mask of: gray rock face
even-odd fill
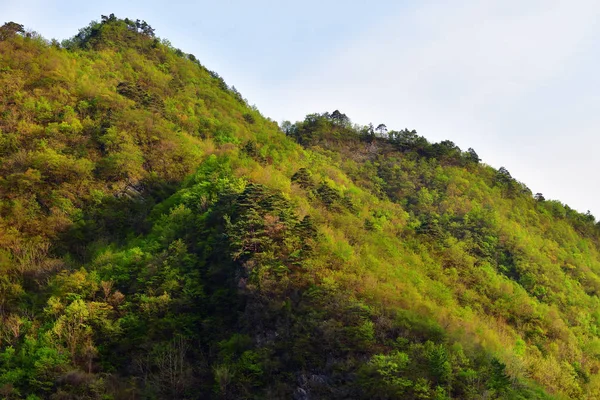
[[[298,387],[295,391],[293,395],[293,399],[296,400],[310,400],[310,397],[307,391],[304,389],[300,387]]]

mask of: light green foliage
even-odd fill
[[[213,398],[234,399],[293,398],[305,392],[313,398],[504,399],[600,398],[600,337],[600,233],[593,217],[537,195],[508,173],[482,164],[473,149],[463,152],[450,140],[431,144],[415,131],[355,126],[340,112],[308,115],[304,121],[278,125],[247,105],[242,95],[193,57],[158,39],[144,21],[121,20],[110,14],[59,46],[26,35],[17,23],[0,28],[0,362],[0,398]]]
[[[452,367],[449,361],[448,353],[446,349],[442,344],[438,345],[434,345],[431,341],[426,343],[425,354],[430,366],[431,375],[435,378],[436,383],[443,385],[446,385],[450,383],[452,371]]]
[[[406,389],[412,386],[412,382],[404,377],[405,373],[404,369],[408,366],[409,359],[407,354],[396,351],[388,355],[383,355],[379,354],[372,357],[368,364],[371,373],[376,375],[379,379],[375,380],[371,385],[375,386],[383,383],[386,387],[372,388],[377,392],[382,390],[393,396],[401,396],[405,393]]]

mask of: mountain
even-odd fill
[[[157,38],[148,23],[109,16],[92,23],[64,43],[49,41],[13,22],[0,27],[0,397],[8,399],[481,399],[600,399],[600,230],[593,217],[533,193],[503,168],[497,170],[482,163],[474,150],[463,151],[450,141],[431,143],[412,130],[389,131],[385,125],[357,126],[340,111],[308,115],[304,121],[278,124],[264,116],[216,73],[206,69],[196,58]]]

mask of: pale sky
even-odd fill
[[[182,1],[128,0],[100,2],[0,0],[0,24],[10,20],[21,23],[48,38],[66,39],[102,14],[146,20],[161,38],[169,39],[174,46],[194,55],[208,68],[219,73],[266,116],[277,121],[303,119],[307,113],[341,110],[357,123],[385,123],[389,129],[413,128],[431,141],[452,140],[464,150],[473,146],[484,162],[497,168],[504,165],[515,178],[525,183],[531,190],[559,200],[580,211],[590,210],[600,219],[600,185],[594,176],[600,165],[596,152],[600,119],[600,9],[598,0],[561,0],[349,1],[270,1],[266,0]]]

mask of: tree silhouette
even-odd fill
[[[467,159],[472,162],[478,164],[481,160],[478,155],[473,148],[469,148],[467,151]]]
[[[536,193],[534,197],[536,201],[545,201],[545,199],[542,193]]]
[[[8,39],[18,34],[25,34],[24,25],[13,22],[9,22],[7,23],[6,23],[0,27],[0,41]]]
[[[383,136],[388,130],[386,125],[382,123],[375,128],[375,131],[379,133],[380,136]]]
[[[336,110],[328,116],[328,118],[338,125],[340,125],[345,126],[350,124],[350,119],[344,114],[339,111],[340,110]]]

